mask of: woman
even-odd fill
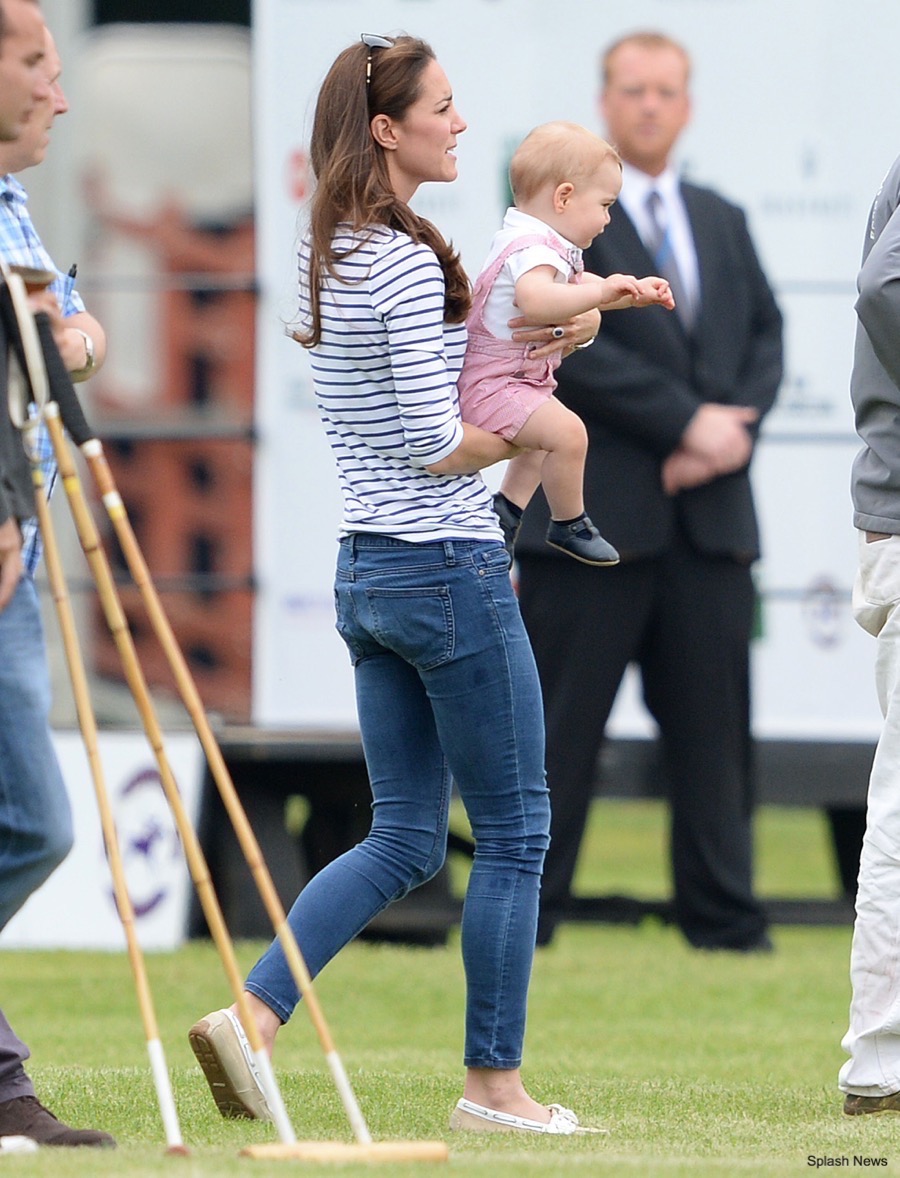
[[[373,824],[368,837],[312,878],[292,907],[288,919],[313,977],[384,908],[433,876],[445,861],[452,778],[467,809],[476,847],[462,920],[462,947],[467,984],[464,1096],[451,1116],[452,1128],[519,1130],[563,1134],[580,1131],[575,1114],[531,1099],[519,1074],[543,859],[548,843],[549,807],[545,782],[542,707],[536,670],[509,579],[509,560],[480,469],[517,453],[508,442],[459,420],[455,384],[465,348],[469,285],[457,254],[408,204],[421,182],[456,179],[456,139],[465,129],[443,71],[426,43],[407,37],[367,37],[338,56],[320,90],[310,147],[317,185],[300,257],[300,341],[311,353],[319,409],[336,458],[344,505],[335,589],[337,625],[353,660],[361,734],[373,796]],[[192,1028],[191,1038],[223,1113],[239,1101],[246,1115],[266,1115],[265,1100],[236,1046],[242,1033],[233,1009],[212,1014]],[[277,940],[253,968],[246,982],[249,1004],[268,1050],[299,1000],[295,984]],[[557,348],[581,342],[597,329],[591,317],[569,324]],[[526,333],[546,345],[551,328]]]

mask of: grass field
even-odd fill
[[[900,1118],[843,1119],[835,1083],[848,1004],[847,968],[850,928],[776,928],[776,954],[750,957],[692,952],[673,929],[647,922],[637,929],[571,924],[535,961],[525,1074],[534,1095],[575,1107],[584,1121],[609,1128],[608,1137],[556,1139],[446,1134],[446,1119],[460,1089],[463,985],[456,933],[447,948],[415,949],[366,944],[352,945],[319,981],[319,996],[375,1139],[448,1139],[450,1165],[381,1166],[380,1172],[529,1178],[533,1175],[786,1175],[831,1167],[843,1157],[848,1168],[900,1169]],[[59,1150],[1,1160],[0,1169],[19,1175],[270,1175],[300,1168],[304,1174],[362,1174],[377,1168],[250,1160],[237,1155],[243,1145],[275,1139],[271,1126],[220,1119],[186,1045],[185,1029],[201,1014],[229,1000],[217,956],[210,945],[196,942],[175,953],[149,956],[148,967],[189,1159],[167,1158],[126,958],[119,954],[12,952],[0,953],[2,1007],[33,1049],[33,1074],[43,1099],[66,1120],[108,1128],[121,1142],[116,1154]],[[664,811],[653,803],[599,803],[579,883],[582,888],[665,895]],[[835,885],[823,825],[815,812],[764,810],[759,823],[760,890],[766,895],[831,895]],[[309,1021],[300,1012],[281,1037],[274,1064],[299,1139],[351,1139]],[[239,945],[242,968],[251,964],[262,946]]]

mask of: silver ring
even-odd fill
[[[554,326],[551,333],[553,338],[558,340],[563,338],[565,334],[565,329],[560,326]]]

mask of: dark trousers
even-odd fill
[[[25,1095],[34,1096],[34,1089],[30,1079],[23,1069],[23,1063],[29,1056],[29,1050],[16,1035],[2,1011],[0,1011],[0,1104]]]
[[[767,921],[752,889],[752,786],[749,708],[749,645],[754,609],[754,590],[749,567],[729,558],[702,556],[681,541],[665,554],[599,569],[568,561],[524,555],[519,558],[521,608],[533,645],[543,688],[547,735],[547,769],[552,808],[551,841],[543,876],[539,940],[546,943],[566,905],[594,787],[596,765],[604,730],[625,669],[632,660],[640,666],[645,703],[659,726],[670,789],[672,870],[676,919],[686,938],[697,947],[742,948],[762,939]]]

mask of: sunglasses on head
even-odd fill
[[[361,41],[367,46],[368,50],[366,62],[366,89],[368,90],[371,82],[372,64],[372,50],[376,48],[391,48],[395,43],[393,39],[384,37],[376,34],[362,33],[360,36]]]

